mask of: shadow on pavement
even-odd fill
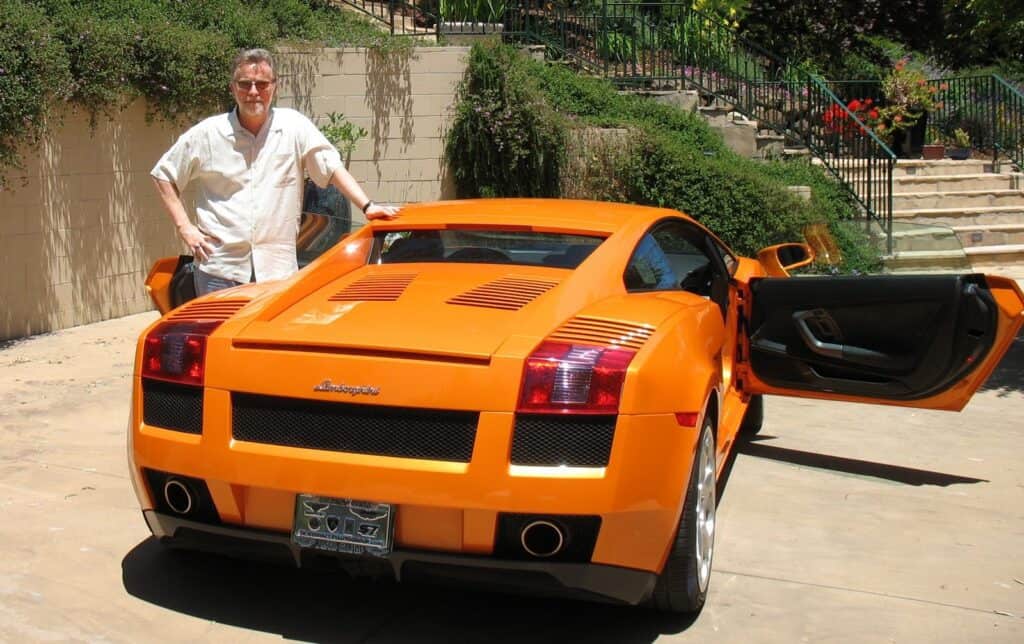
[[[980,391],[996,391],[998,396],[1002,397],[1014,392],[1024,392],[1024,330],[1014,340],[999,364],[985,383],[981,386]]]
[[[291,639],[322,642],[442,642],[471,641],[506,642],[564,642],[578,641],[640,643],[652,641],[661,635],[679,633],[692,625],[692,618],[668,618],[643,609],[566,600],[542,599],[352,578],[342,573],[306,570],[192,552],[168,550],[151,537],[131,550],[122,561],[122,581],[128,593],[142,600],[196,618],[279,635]]]
[[[792,449],[763,444],[762,441],[774,439],[763,435],[749,439],[738,445],[738,451],[744,455],[762,458],[804,466],[856,475],[883,479],[908,485],[919,486],[929,485],[945,487],[956,484],[971,484],[988,482],[988,480],[893,465]]]

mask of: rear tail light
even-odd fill
[[[536,413],[617,414],[626,371],[636,352],[628,349],[545,341],[527,358],[524,370],[518,411]]]
[[[190,385],[202,386],[204,381],[206,344],[208,336],[220,325],[222,321],[208,322],[164,322],[148,334],[144,342],[142,365],[142,377]]]

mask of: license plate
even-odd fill
[[[292,541],[301,547],[332,552],[384,556],[391,552],[392,544],[394,508],[389,504],[346,499],[330,498],[304,494],[298,494],[296,500]]]

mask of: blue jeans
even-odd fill
[[[194,278],[197,297],[219,290],[241,285],[243,283],[227,279],[210,275],[204,272],[197,267],[194,273]]]

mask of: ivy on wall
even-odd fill
[[[89,113],[93,123],[99,115],[115,113],[123,104],[137,97],[146,98],[149,115],[176,123],[229,106],[228,82],[230,62],[238,48],[271,47],[280,40],[314,42],[331,47],[345,45],[394,48],[397,41],[356,14],[337,10],[326,0],[220,0],[216,2],[182,2],[175,0],[0,0],[0,187],[6,170],[19,166],[19,150],[38,141],[54,108],[66,104]]]

